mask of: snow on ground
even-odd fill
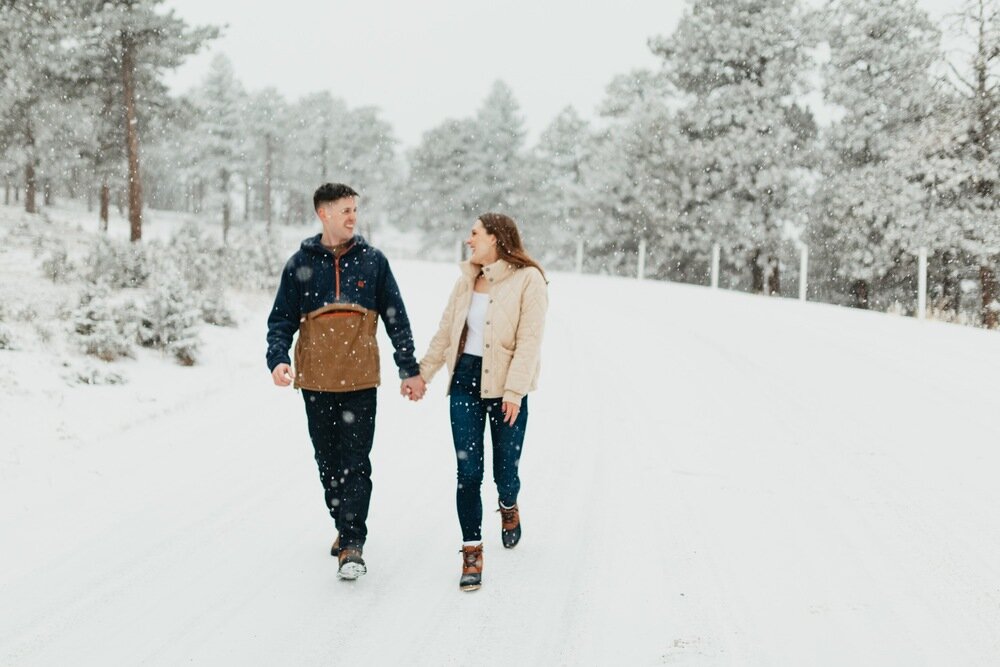
[[[1000,489],[995,370],[1000,364],[995,332],[679,285],[553,273],[540,389],[532,397],[522,470],[523,542],[513,551],[502,550],[491,483],[484,484],[486,563],[483,590],[469,595],[458,590],[460,534],[454,512],[454,466],[442,379],[418,405],[400,399],[385,338],[366,576],[354,583],[338,581],[328,548],[335,532],[325,511],[299,394],[272,386],[262,356],[270,294],[230,293],[239,328],[204,328],[202,363],[185,369],[149,351],[114,365],[128,382],[113,386],[70,385],[65,370],[90,362],[66,346],[55,304],[75,290],[42,280],[28,247],[6,242],[0,250],[0,302],[21,349],[0,352],[0,665],[231,664],[843,665],[994,665],[1000,663]],[[455,266],[391,258],[422,350],[432,335],[456,272]],[[23,215],[0,207],[0,241]],[[21,318],[27,303],[35,304],[35,318]]]

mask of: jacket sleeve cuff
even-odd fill
[[[523,395],[510,390],[506,390],[503,395],[503,401],[508,402],[520,406]]]
[[[419,374],[428,384],[437,373],[441,366],[438,364],[432,364],[425,360],[422,360],[419,367]]]
[[[268,360],[268,367],[270,372],[273,372],[276,367],[280,364],[284,363],[285,364],[291,365],[291,361],[287,355],[274,357]]]
[[[404,368],[399,369],[399,376],[401,380],[406,380],[406,379],[420,375],[420,370],[419,366],[414,366],[410,367]]]

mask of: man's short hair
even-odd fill
[[[325,183],[316,190],[313,197],[314,205],[314,209],[318,210],[323,204],[341,199],[347,197],[359,197],[358,193],[348,185],[337,183]]]

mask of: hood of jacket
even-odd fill
[[[321,243],[322,235],[321,233],[303,240],[300,246],[300,250],[313,254],[329,255],[332,253]],[[368,245],[363,236],[356,234],[352,237],[350,247],[345,255],[353,253]]]

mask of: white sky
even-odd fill
[[[223,52],[232,60],[237,76],[251,91],[273,85],[289,99],[326,89],[352,106],[378,105],[405,146],[414,146],[424,132],[447,118],[470,115],[478,107],[496,79],[503,79],[513,90],[533,141],[562,108],[570,104],[586,117],[593,117],[611,78],[632,69],[657,67],[657,60],[648,50],[647,38],[671,32],[686,6],[681,0],[510,0],[502,3],[473,0],[428,0],[420,3],[401,0],[282,0],[276,3],[239,0],[166,0],[165,4],[190,24],[228,25],[221,37],[167,78],[175,92],[184,92],[202,78],[213,53]],[[947,0],[919,0],[936,18],[958,3]]]

